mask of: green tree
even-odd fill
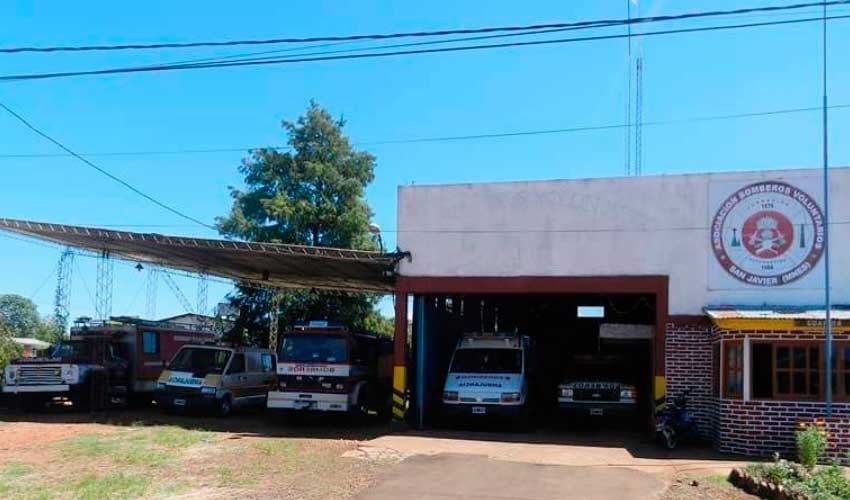
[[[37,307],[31,300],[16,294],[4,294],[0,296],[0,324],[2,324],[16,336],[31,336],[41,322]]]
[[[6,326],[0,323],[0,379],[2,377],[3,370],[9,361],[20,356],[22,352],[21,347],[10,340],[14,336]]]
[[[10,336],[38,338],[53,344],[61,338],[62,333],[53,320],[43,320],[39,315],[36,304],[29,299],[15,294],[2,294],[0,298],[0,325],[3,325]]]
[[[243,161],[239,171],[244,175],[245,189],[230,188],[233,203],[230,214],[217,220],[220,232],[225,236],[254,241],[374,250],[376,246],[368,229],[372,213],[364,197],[365,189],[374,178],[375,158],[367,152],[354,150],[342,130],[345,124],[343,118],[336,119],[312,100],[306,112],[294,122],[283,120],[282,125],[288,136],[289,151],[281,152],[274,149],[258,149]],[[283,328],[301,320],[322,319],[341,322],[355,329],[365,328],[367,319],[375,314],[376,296],[362,293],[342,293],[314,290],[280,292],[280,323]],[[240,286],[229,300],[241,310],[234,329],[243,342],[267,345],[271,291]]]

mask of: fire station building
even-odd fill
[[[408,394],[407,416],[418,426],[430,426],[436,419],[448,364],[459,335],[465,332],[514,331],[531,336],[538,350],[535,358],[540,405],[552,399],[574,351],[619,361],[610,368],[639,388],[641,419],[647,423],[664,400],[689,391],[689,405],[701,433],[723,452],[759,455],[791,451],[795,426],[825,415],[825,379],[832,377],[833,417],[827,420],[833,456],[850,447],[850,278],[850,168],[833,168],[830,175],[830,268],[834,341],[832,374],[824,373],[824,325],[825,233],[823,182],[820,171],[812,169],[595,179],[399,187],[398,196],[398,246],[412,256],[400,262],[396,293],[396,403]],[[650,325],[651,336],[617,338],[599,334],[603,324]],[[412,316],[412,337],[407,341],[407,318]]]

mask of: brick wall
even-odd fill
[[[721,400],[719,404],[718,425],[718,448],[721,452],[768,457],[777,452],[789,459],[796,458],[794,433],[799,422],[811,422],[824,415],[824,402],[758,401]],[[830,434],[830,458],[847,458],[842,456],[850,447],[850,404],[833,404],[834,418],[827,422],[827,430]]]
[[[828,434],[828,439],[827,460],[839,460],[845,465],[850,465],[850,434],[850,418],[833,417],[829,419],[825,419],[825,428]],[[850,409],[846,409],[845,413],[850,413]]]
[[[784,401],[749,401],[717,399],[713,394],[713,345],[722,338],[727,340],[749,338],[756,340],[792,339],[797,340],[822,340],[823,334],[791,331],[733,331],[719,330],[707,323],[694,319],[678,320],[673,317],[666,327],[665,352],[667,395],[668,400],[691,388],[689,407],[703,436],[712,440],[719,451],[734,454],[769,457],[776,451],[787,458],[796,458],[794,434],[800,422],[811,422],[817,418],[823,418],[825,407],[824,402]],[[846,453],[850,450],[850,403],[834,403],[833,409],[835,417],[825,423],[830,441],[827,460],[839,459],[848,464]],[[848,334],[840,334],[835,340],[848,340]]]
[[[707,439],[715,438],[716,415],[717,411],[716,399],[712,397],[712,327],[703,321],[683,322],[671,322],[666,325],[665,353],[666,391],[668,399],[676,397],[691,388],[688,404],[689,410],[696,421],[700,433]]]

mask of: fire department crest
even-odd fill
[[[725,199],[712,219],[711,242],[714,255],[720,265],[728,274],[745,283],[758,286],[782,286],[798,280],[813,270],[823,254],[824,223],[822,211],[815,200],[805,192],[787,183],[776,181],[767,181],[752,184],[738,190]]]

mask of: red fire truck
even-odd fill
[[[269,409],[283,411],[292,416],[300,412],[348,412],[360,415],[375,414],[388,417],[391,405],[392,361],[392,340],[369,333],[354,333],[343,327],[315,321],[298,327],[280,336],[277,367],[278,379],[278,389],[268,393],[267,405]]]
[[[14,360],[5,368],[3,392],[13,398],[21,408],[32,410],[43,408],[47,403],[58,400],[71,401],[74,406],[91,409],[100,409],[117,404],[124,404],[133,399],[142,402],[151,400],[156,387],[157,380],[165,365],[183,344],[213,342],[217,336],[212,330],[198,329],[175,323],[121,317],[95,323],[84,318],[73,327],[69,338],[56,345],[48,358],[31,358]]]

